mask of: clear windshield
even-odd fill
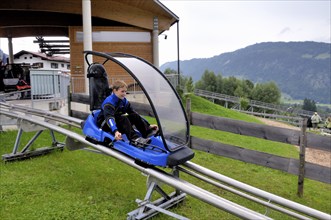
[[[172,88],[167,81],[158,71],[148,64],[134,57],[113,57],[116,59],[127,67],[137,78],[141,83],[147,93],[146,96],[150,97],[157,114],[165,141],[168,148],[171,151],[185,144],[187,144],[188,140],[188,127],[184,111],[175,93]]]

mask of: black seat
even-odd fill
[[[87,77],[89,78],[90,108],[91,111],[102,108],[101,107],[101,105],[105,98],[110,95],[110,92],[107,72],[102,64],[94,63],[89,66],[88,71]]]

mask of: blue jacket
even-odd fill
[[[128,113],[127,114],[135,113],[135,112],[131,106],[130,102],[125,98],[122,100],[117,97],[113,92],[111,95],[106,98],[103,102],[101,106],[101,111],[99,117],[103,117],[105,121],[114,134],[117,130],[117,125],[116,127],[115,117],[118,116]]]

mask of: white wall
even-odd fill
[[[33,65],[33,63],[38,63],[42,62],[43,64],[43,68],[40,69],[53,70],[66,71],[67,73],[71,69],[66,67],[71,64],[69,64],[69,63],[57,61],[43,60],[39,57],[35,57],[31,54],[24,54],[19,57],[20,58],[15,58],[14,61],[14,63],[23,63]],[[58,68],[55,68],[57,69],[51,67],[51,63],[56,63],[58,64]],[[63,68],[62,66],[63,64]]]

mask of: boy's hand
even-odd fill
[[[149,129],[156,130],[154,131],[158,130],[158,126],[154,124],[153,124],[149,126]]]
[[[115,139],[118,140],[122,140],[122,134],[118,131],[116,131],[115,134]]]

